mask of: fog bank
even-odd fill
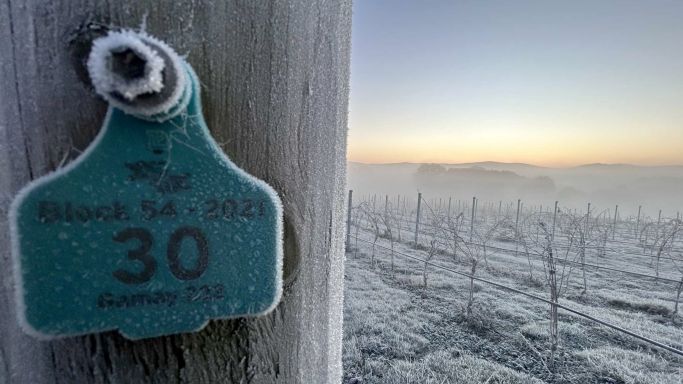
[[[681,200],[683,189],[683,166],[639,166],[624,164],[593,164],[567,168],[557,168],[543,167],[526,164],[489,162],[454,164],[426,164],[408,163],[386,164],[368,164],[348,162],[348,188],[355,190],[356,201],[366,196],[376,194],[383,200],[387,194],[393,202],[398,194],[414,200],[420,191],[426,199],[459,200],[471,200],[474,195],[482,202],[511,204],[521,198],[526,206],[550,206],[557,200],[560,206],[585,211],[588,201],[592,204],[594,213],[604,209],[614,210],[615,205],[619,205],[620,216],[636,215],[638,208],[642,204],[643,214],[656,217],[661,208],[663,217],[675,217],[682,207]]]

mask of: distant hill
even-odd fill
[[[419,166],[423,164],[437,164],[446,167],[481,167],[489,169],[508,168],[548,169],[553,170],[590,169],[641,169],[654,170],[683,171],[683,165],[661,165],[657,166],[639,165],[624,163],[590,163],[576,166],[566,167],[552,167],[535,165],[526,163],[486,161],[477,162],[455,163],[423,163],[409,162],[387,163],[368,163],[349,161],[348,165],[387,167],[402,167]]]
[[[614,164],[594,163],[581,165],[570,167],[549,167],[523,163],[510,163],[490,161],[484,161],[480,162],[458,163],[433,163],[448,168],[468,168],[477,167],[490,170],[507,171],[515,172],[521,176],[533,177],[534,176],[548,176],[586,174],[602,174],[606,173],[621,174],[629,174],[635,178],[640,177],[683,177],[683,165],[648,166],[618,163]],[[349,162],[349,167],[372,169],[394,169],[415,170],[424,163],[413,163],[409,162],[373,164],[356,162]]]
[[[626,164],[606,164],[596,163],[564,168],[539,166],[531,164],[484,161],[480,162],[428,164],[429,173],[418,171],[426,164],[409,162],[381,164],[348,163],[348,187],[369,193],[416,195],[417,191],[433,196],[455,196],[469,199],[473,196],[493,201],[524,199],[540,204],[551,204],[557,199],[566,204],[582,207],[589,201],[595,206],[609,207],[618,204],[626,210],[643,205],[653,210],[664,209],[672,212],[683,211],[683,165],[649,166]]]

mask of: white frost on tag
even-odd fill
[[[92,82],[98,94],[108,99],[113,91],[130,101],[143,94],[160,92],[164,86],[162,73],[165,64],[162,58],[152,49],[143,43],[137,33],[128,30],[111,32],[105,37],[95,40],[92,47],[87,64]],[[112,66],[112,53],[119,53],[129,49],[132,50],[145,60],[144,76],[133,80],[127,79],[114,72]]]
[[[66,175],[88,161],[101,144],[110,129],[110,122],[113,112],[110,107],[106,115],[99,133],[86,149],[73,161],[39,178],[24,186],[17,194],[11,204],[8,216],[10,229],[11,251],[13,266],[14,291],[16,306],[16,315],[21,329],[27,334],[39,340],[52,340],[61,338],[115,330],[127,337],[117,327],[107,328],[72,334],[52,334],[44,333],[34,328],[26,318],[26,307],[23,277],[21,267],[21,253],[19,224],[19,210],[31,191],[42,187],[57,179]],[[274,204],[276,219],[275,223],[276,243],[275,247],[276,263],[275,290],[272,303],[261,312],[256,312],[223,317],[219,316],[209,318],[193,331],[198,331],[202,329],[213,319],[223,319],[246,318],[266,315],[275,309],[280,303],[283,293],[284,231],[284,210],[281,199],[275,189],[264,181],[250,174],[232,162],[211,135],[203,117],[200,112],[198,127],[221,162],[228,164],[232,171],[252,186],[262,190],[268,195]],[[181,90],[192,95],[193,91],[197,96],[192,101],[195,105],[196,110],[201,111],[199,80],[191,67],[183,72]],[[163,49],[171,49],[162,41],[146,35],[152,41],[159,46],[163,43]],[[332,324],[340,324],[341,318],[341,312],[339,312]],[[343,273],[337,273],[338,277],[334,284],[343,279]],[[183,65],[178,56],[173,56],[173,60],[178,60],[177,65]],[[341,341],[341,334],[339,330],[334,338]],[[189,104],[190,98],[186,97],[181,103]],[[334,306],[341,308],[341,301],[337,301]],[[335,300],[343,299],[343,294],[338,296]],[[341,372],[340,368],[332,370]],[[336,205],[344,206],[342,202]],[[343,240],[336,243],[343,244]]]

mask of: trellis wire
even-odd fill
[[[638,272],[619,269],[588,263],[583,263],[569,260],[557,259],[558,262],[562,263],[585,266],[594,269],[599,269],[622,273],[655,280],[677,284],[680,281],[664,277],[646,274]],[[518,253],[518,251],[493,245],[486,245],[486,248],[514,254]],[[479,247],[483,247],[485,245],[470,241],[463,240],[462,241],[467,244]],[[523,255],[538,259],[543,257],[542,256],[529,254],[528,256],[526,253]],[[448,240],[440,236],[433,234],[429,234],[430,236],[439,238],[444,240]],[[429,226],[428,224],[424,224],[422,225]]]

